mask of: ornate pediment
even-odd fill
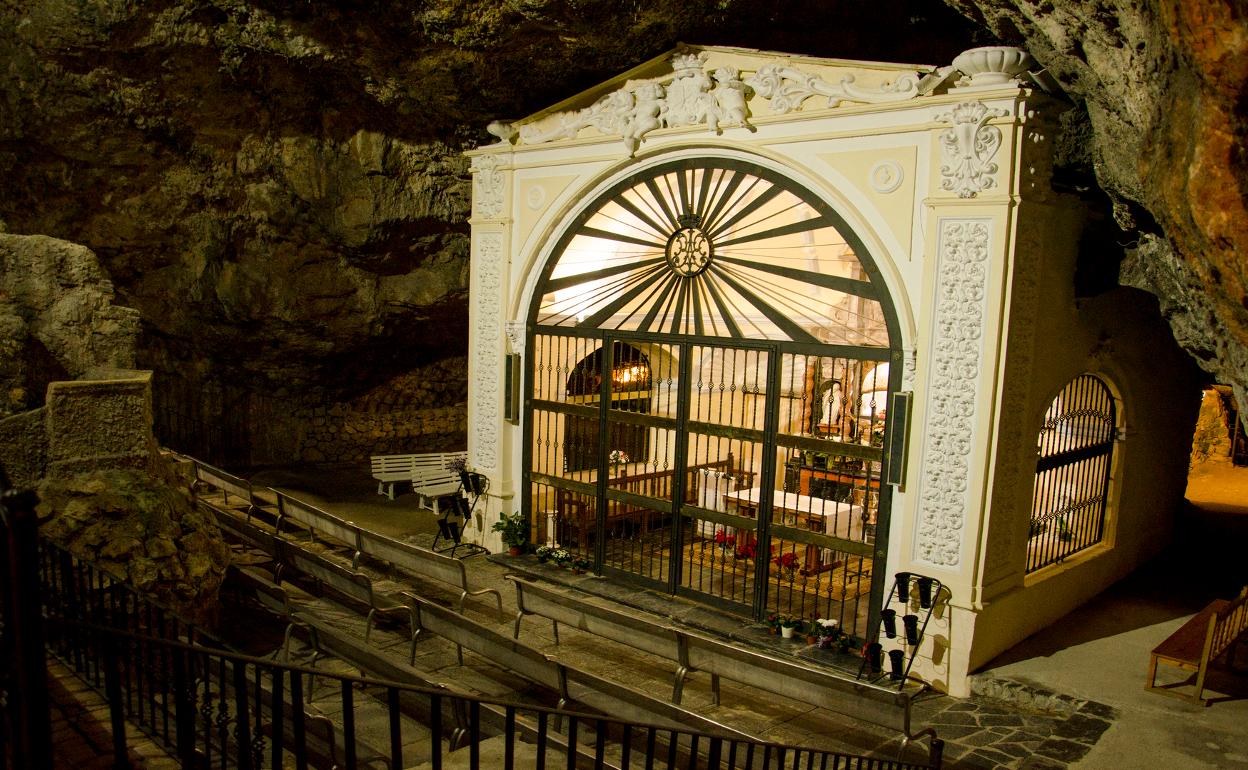
[[[650,132],[662,128],[702,126],[717,134],[727,127],[743,127],[752,131],[750,100],[756,95],[768,101],[758,106],[766,113],[784,114],[801,109],[807,98],[825,96],[825,107],[835,107],[844,102],[875,103],[899,102],[919,96],[918,75],[902,71],[881,86],[858,86],[854,75],[845,73],[846,63],[838,64],[840,75],[831,81],[787,63],[765,62],[744,79],[741,67],[729,64],[708,64],[709,53],[681,51],[670,56],[670,75],[626,82],[622,87],[600,96],[589,106],[514,124],[495,122],[488,129],[504,143],[531,145],[576,138],[589,128],[603,135],[620,136],[631,156]]]

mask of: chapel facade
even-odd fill
[[[1077,199],[1053,191],[1050,174],[1059,103],[1021,50],[1004,48],[970,50],[946,67],[830,60],[728,48],[684,47],[528,118],[489,127],[499,142],[471,151],[473,184],[468,463],[491,481],[465,534],[497,549],[491,526],[501,513],[524,512],[535,544],[566,548],[603,575],[762,620],[772,614],[834,621],[861,642],[881,637],[881,610],[919,615],[918,596],[897,597],[896,573],[922,576],[936,592],[910,672],[955,695],[966,694],[971,671],[1102,590],[1161,549],[1182,491],[1194,390],[1181,378],[1156,376],[1160,366],[1186,371],[1166,329],[1143,295],[1126,288],[1076,297],[1074,273],[1085,216]]]

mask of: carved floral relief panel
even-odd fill
[[[939,224],[937,280],[931,347],[926,417],[923,432],[923,467],[919,488],[919,508],[914,556],[915,561],[952,569],[960,567],[968,510],[972,503],[968,484],[977,410],[979,406],[991,239],[991,219],[943,219]]]

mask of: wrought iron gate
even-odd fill
[[[527,498],[539,540],[568,547],[592,559],[597,569],[760,617],[768,612],[838,619],[844,628],[862,635],[883,588],[873,567],[887,529],[888,487],[881,484],[886,398],[899,384],[895,323],[877,275],[834,212],[805,190],[766,169],[734,161],[704,159],[664,163],[617,184],[568,226],[534,301],[529,331]]]

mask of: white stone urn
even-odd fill
[[[954,67],[969,77],[972,85],[987,85],[1004,84],[1034,66],[1034,61],[1027,52],[1020,48],[1007,46],[986,46],[967,50],[958,55],[953,61]]]

